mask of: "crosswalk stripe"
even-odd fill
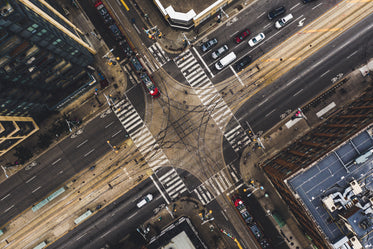
[[[165,178],[171,174],[173,174],[175,171],[175,169],[173,168],[165,174],[160,177],[159,178],[160,182],[161,181]]]

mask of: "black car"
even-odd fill
[[[268,14],[268,19],[271,20],[272,20],[280,16],[286,12],[286,10],[284,6],[281,6],[271,10]]]
[[[201,49],[204,53],[205,52],[209,50],[218,43],[217,39],[216,38],[212,38],[214,39],[211,39],[201,45]]]
[[[238,72],[242,70],[250,64],[252,60],[250,56],[246,56],[244,57],[237,62],[234,66],[236,71]]]
[[[303,3],[307,3],[315,1],[316,0],[303,0]]]

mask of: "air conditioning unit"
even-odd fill
[[[358,182],[355,180],[354,180],[350,182],[350,186],[354,194],[357,195],[361,193],[362,191],[362,189]]]
[[[4,17],[5,17],[11,14],[12,13],[14,9],[10,6],[12,5],[6,4],[3,6],[1,6],[0,11],[0,15]]]

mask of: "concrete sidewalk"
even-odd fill
[[[271,219],[287,242],[290,248],[311,248],[310,242],[301,231],[297,222],[292,215],[287,205],[279,195],[277,191],[266,176],[259,164],[272,157],[284,148],[298,139],[318,125],[322,122],[338,108],[343,106],[346,103],[360,95],[373,81],[371,77],[362,77],[360,71],[356,70],[346,76],[347,82],[337,89],[334,95],[328,96],[322,99],[320,105],[312,108],[306,113],[307,120],[299,118],[295,124],[288,128],[286,125],[290,121],[294,112],[284,119],[280,124],[261,136],[261,140],[265,148],[263,148],[257,143],[253,143],[247,148],[243,152],[240,163],[240,168],[242,176],[248,187],[251,182],[253,186],[252,193],[256,197],[264,210],[270,215],[275,211],[283,217],[286,223],[285,227],[280,228],[274,219]],[[317,117],[316,113],[333,102],[337,105],[334,108],[321,117]],[[260,186],[264,187],[264,190],[259,190]]]

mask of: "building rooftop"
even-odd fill
[[[204,243],[199,236],[198,232],[196,231],[189,218],[182,217],[177,220],[161,231],[159,235],[155,237],[151,238],[151,240],[147,247],[149,249],[158,249],[162,248],[169,249],[173,248],[188,249],[208,249]]]
[[[330,242],[336,248],[360,248],[359,243],[365,248],[370,247],[373,243],[373,228],[372,224],[373,212],[373,179],[372,175],[373,169],[373,137],[372,139],[373,128],[370,127],[347,141],[308,168],[300,171],[292,177],[287,180],[289,186],[294,191],[298,201],[302,202],[314,220]]]
[[[194,0],[183,1],[179,0],[159,0],[159,1],[165,9],[169,7],[171,5],[176,12],[186,13],[193,9],[194,11],[197,15],[211,5],[216,2],[218,1],[216,0],[204,0],[206,1]]]

